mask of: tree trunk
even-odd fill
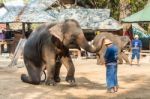
[[[130,15],[131,13],[130,8],[130,4],[129,0],[120,0],[120,14],[119,18],[120,20]],[[123,28],[123,36],[125,32],[126,31],[130,28],[130,24],[127,23],[123,23],[125,24],[122,24]]]

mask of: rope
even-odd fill
[[[46,74],[45,70],[43,70],[44,78],[44,80],[41,80],[41,82],[45,82],[46,80]],[[42,78],[42,75],[41,76]]]

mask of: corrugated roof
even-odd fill
[[[112,18],[107,18],[109,19],[104,20],[99,27],[99,29],[106,30],[119,30],[123,28],[121,24],[116,20]]]
[[[26,7],[29,8],[39,10],[45,10],[46,9],[56,1],[58,0],[30,0],[29,5]]]
[[[138,12],[131,15],[123,19],[122,18],[122,22],[134,23],[143,22],[150,22],[150,0],[149,1],[146,6],[145,6],[143,10],[138,11]]]
[[[25,9],[25,10],[21,16],[20,19],[23,22],[57,22],[64,21],[66,19],[73,19],[77,20],[80,24],[82,28],[96,28],[100,25],[102,21],[109,18],[110,14],[110,10],[108,9],[64,9],[59,11],[55,10],[49,10],[45,11],[31,8],[29,9]]]
[[[5,15],[4,13],[4,15],[0,17],[0,22],[3,23],[7,23],[8,22],[9,23],[18,21],[16,20],[18,16],[22,9],[20,6],[20,8],[12,7],[8,9],[6,13]]]
[[[29,4],[30,5],[27,5],[25,9],[24,10],[24,11],[20,17],[20,21],[23,22],[37,23],[40,22],[49,22],[47,21],[53,22],[57,20],[55,19],[51,16],[47,13],[49,12],[44,11],[49,7],[47,6],[51,5],[56,1],[58,0],[31,0]]]
[[[66,19],[74,19],[79,22],[81,26],[83,29],[88,29],[86,28],[91,29],[97,29],[104,20],[109,18],[110,16],[110,10],[108,9],[63,9],[65,10],[61,10],[58,17],[58,21],[64,21]]]
[[[57,11],[59,10],[46,10],[49,5],[53,4],[53,3],[58,0],[31,0],[29,4],[27,6],[23,7],[23,6],[16,7],[12,6],[7,8],[9,8],[7,13],[2,17],[0,17],[0,22],[25,22],[34,23],[49,22],[53,23],[54,22],[58,22],[63,21],[66,19],[74,19],[79,22],[82,28],[85,29],[106,29],[111,28],[116,29],[120,28],[118,24],[117,26],[115,21],[114,23],[114,19],[109,19],[110,15],[110,10],[108,9],[86,9],[82,8],[74,9],[64,9]]]
[[[8,22],[9,23],[18,21],[17,20],[17,18],[19,14],[23,9],[25,5],[23,1],[24,0],[5,0],[4,5],[6,7],[1,8],[1,10],[5,10],[5,13],[0,16],[0,22],[3,23],[7,23]]]
[[[48,13],[44,11],[40,11],[32,9],[28,9],[30,10],[25,10],[21,16],[20,17],[20,21],[23,22],[37,23],[40,22],[48,22],[50,19],[50,17]]]
[[[0,23],[5,23],[9,22],[7,23],[18,22],[47,22],[48,19],[49,21],[49,15],[48,13],[44,11],[48,6],[49,5],[50,5],[54,2],[58,0],[31,0],[30,3],[25,7],[25,3],[24,5],[23,2],[23,0],[13,0],[15,1],[5,0],[8,2],[5,2],[5,8],[7,8],[7,13],[4,13],[6,14],[0,16]],[[14,3],[16,2],[22,2],[20,3]],[[25,8],[24,10],[24,6]]]

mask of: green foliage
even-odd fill
[[[0,3],[3,3],[3,0],[0,0]]]
[[[143,9],[146,4],[148,0],[130,0],[131,9],[131,13],[133,13],[138,12],[138,11]]]
[[[111,9],[111,16],[116,19],[119,20],[120,10],[120,0],[81,0],[86,4],[84,5],[89,5],[94,8],[107,8]],[[127,9],[130,9],[131,13],[131,14],[137,12],[142,9],[143,9],[148,0],[128,0],[128,2],[126,2],[130,5],[127,6]]]

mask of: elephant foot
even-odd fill
[[[56,77],[54,78],[55,82],[59,83],[61,81],[60,77]]]
[[[102,65],[99,63],[97,63],[97,65]]]
[[[24,82],[27,82],[28,80],[28,78],[26,74],[22,74],[21,76],[21,80]]]
[[[75,79],[74,77],[66,77],[66,81],[70,84],[71,88],[73,86],[76,86]]]
[[[56,82],[55,81],[51,79],[52,80],[46,80],[45,85],[55,86],[56,84]]]
[[[40,79],[36,78],[36,76],[33,80],[33,78],[29,80],[29,78],[26,74],[22,74],[21,76],[21,80],[26,83],[35,84],[36,85],[40,84]]]
[[[119,62],[118,64],[124,64],[120,62]]]
[[[130,65],[131,63],[130,62],[126,62],[126,64]]]

